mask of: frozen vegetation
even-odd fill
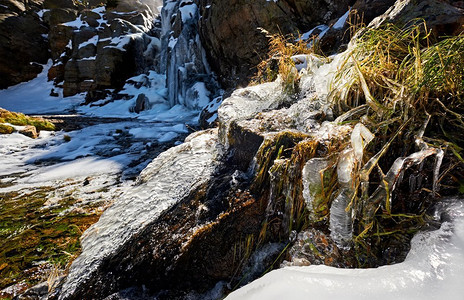
[[[226,299],[281,299],[287,297],[291,299],[306,299],[310,295],[322,300],[339,298],[348,299],[393,299],[393,298],[414,300],[429,299],[461,299],[464,292],[462,284],[464,277],[464,203],[461,198],[444,199],[444,205],[436,213],[436,218],[444,218],[448,220],[438,229],[417,234],[411,242],[411,249],[405,261],[398,264],[371,269],[340,269],[322,265],[305,267],[285,267],[270,273],[229,295]]]

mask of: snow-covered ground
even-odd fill
[[[112,117],[111,122],[103,119],[100,125],[84,125],[82,129],[68,132],[40,132],[39,138],[35,140],[17,133],[9,135],[0,135],[0,193],[29,189],[40,186],[61,186],[65,181],[81,182],[88,178],[93,178],[93,182],[108,182],[107,186],[113,185],[125,178],[134,178],[160,151],[160,145],[168,143],[173,144],[180,144],[188,132],[188,126],[196,124],[200,112],[177,105],[171,108],[165,98],[165,76],[152,72],[132,78],[121,93],[132,95],[132,99],[112,101],[105,99],[95,105],[79,106],[84,100],[84,94],[63,98],[58,88],[54,90],[60,95],[56,97],[50,96],[50,92],[53,88],[52,82],[47,81],[47,72],[52,63],[49,63],[35,79],[0,91],[0,107],[12,111],[38,115],[43,114],[70,114],[80,114],[73,116],[85,123],[86,117]],[[138,114],[130,110],[135,106],[136,95],[143,93],[148,97],[151,108]],[[151,83],[138,89],[133,86],[140,80]]]
[[[343,299],[351,299],[355,300],[366,299],[397,299],[416,300],[439,299],[458,300],[463,299],[464,295],[464,199],[447,199],[449,205],[445,210],[451,221],[443,223],[440,229],[417,234],[412,241],[411,250],[406,259],[403,263],[371,269],[339,269],[322,265],[305,267],[288,267],[273,271],[229,295],[228,299],[316,299],[320,300]]]

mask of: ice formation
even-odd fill
[[[413,239],[411,243],[411,249],[405,261],[398,264],[371,269],[339,269],[322,265],[302,267],[287,267],[273,271],[259,279],[229,295],[226,299],[307,299],[313,296],[321,300],[338,298],[358,300],[369,299],[397,299],[418,300],[439,299],[460,300],[464,292],[464,237],[464,204],[463,199],[453,199],[443,200],[448,205],[445,210],[438,213],[450,216],[450,221],[444,222],[438,230],[419,233]]]

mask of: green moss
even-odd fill
[[[0,134],[10,134],[14,132],[14,128],[11,126],[4,124],[0,124]]]
[[[64,268],[74,259],[81,249],[79,239],[83,231],[98,220],[99,214],[72,214],[64,215],[58,214],[73,205],[76,200],[72,198],[64,198],[57,207],[43,207],[48,193],[52,192],[52,188],[43,188],[29,194],[7,193],[0,194],[0,239],[3,243],[0,243],[0,289],[25,279],[32,285],[47,278],[30,277],[28,270],[37,268],[36,263],[40,261],[46,261],[51,264]]]
[[[52,123],[42,118],[25,116],[24,114],[20,113],[11,112],[0,108],[0,123],[9,123],[13,125],[23,126],[28,125],[35,126],[38,131],[43,130],[47,131],[51,131],[55,130],[55,125]]]

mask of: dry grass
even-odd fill
[[[338,115],[344,120],[351,119],[355,123],[361,120],[377,137],[364,156],[362,166],[358,168],[354,177],[355,190],[351,206],[354,210],[355,222],[358,226],[356,241],[363,241],[366,237],[394,235],[399,232],[407,232],[423,223],[424,212],[426,208],[427,197],[423,197],[420,205],[416,205],[412,211],[407,209],[413,205],[404,200],[402,212],[396,214],[392,205],[392,198],[409,168],[423,173],[430,172],[420,185],[410,187],[414,193],[427,194],[432,198],[437,196],[439,184],[447,176],[452,179],[447,182],[455,185],[447,187],[454,191],[460,184],[455,178],[462,177],[462,150],[464,146],[463,100],[464,86],[464,35],[443,38],[438,41],[432,40],[425,23],[414,22],[415,25],[402,28],[389,24],[382,28],[374,29],[364,29],[349,49],[333,82],[329,97]],[[404,163],[399,169],[394,166],[395,158],[404,158]],[[351,117],[354,111],[358,113],[355,118]],[[440,172],[442,165],[447,172]],[[431,164],[431,158],[435,157],[435,162]],[[363,112],[359,118],[359,111]]]
[[[295,63],[292,57],[299,54],[315,54],[317,46],[316,40],[309,44],[300,37],[296,37],[292,35],[286,37],[282,34],[271,34],[265,30],[261,29],[264,34],[269,38],[269,47],[268,58],[262,61],[257,67],[258,71],[252,82],[256,84],[273,81],[280,77],[282,81],[282,85],[285,93],[290,94],[294,94],[297,92],[300,75],[295,66]]]

